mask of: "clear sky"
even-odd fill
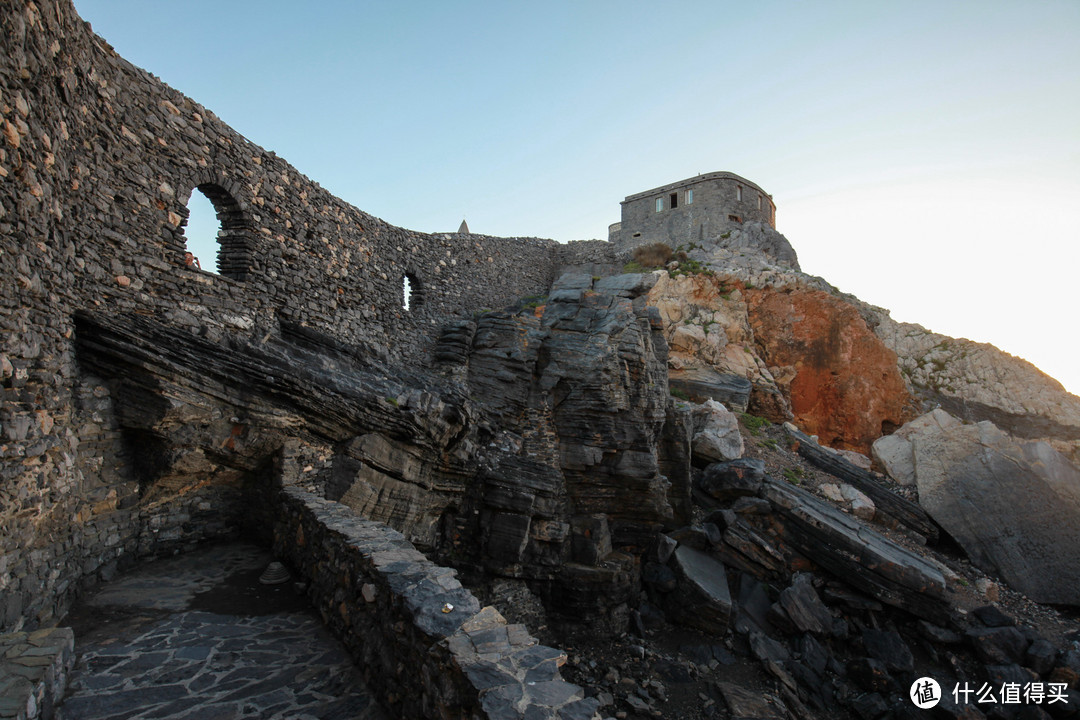
[[[205,105],[250,140],[281,156],[336,195],[393,224],[424,231],[454,231],[465,217],[474,233],[549,237],[561,241],[606,237],[608,223],[619,221],[619,201],[629,194],[701,173],[727,169],[754,181],[775,196],[778,228],[793,243],[805,271],[935,332],[987,342],[1027,359],[1080,394],[1077,278],[1080,273],[1080,2],[1073,0],[850,2],[600,2],[292,1],[188,0],[179,4],[145,0],[76,0],[77,9],[123,56]]]

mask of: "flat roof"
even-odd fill
[[[692,184],[710,180],[723,179],[734,180],[758,191],[771,200],[771,196],[755,183],[729,171],[716,171],[699,175],[627,196],[622,203],[626,203],[643,198],[668,192]]]

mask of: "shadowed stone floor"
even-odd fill
[[[228,720],[239,718],[304,720],[385,719],[342,646],[331,636],[291,583],[275,586],[259,585],[258,577],[273,558],[262,549],[244,543],[210,547],[143,566],[107,584],[75,608],[65,621],[75,630],[77,661],[65,700],[56,713],[61,720],[111,720],[165,718],[181,720]]]

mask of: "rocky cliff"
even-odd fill
[[[1077,462],[1080,458],[1080,399],[1029,363],[986,344],[942,336],[917,325],[893,321],[888,311],[841,292],[821,278],[802,273],[786,239],[779,237],[746,244],[744,249],[729,248],[730,238],[690,249],[687,257],[698,271],[688,275],[673,262],[650,293],[650,302],[660,310],[672,350],[670,364],[676,376],[687,368],[740,376],[751,381],[750,406],[764,416],[781,420],[789,410],[804,428],[835,446],[867,452],[873,440],[938,404],[958,417],[975,422],[987,420],[1020,438],[1045,441]],[[753,228],[747,228],[746,237],[756,237]]]

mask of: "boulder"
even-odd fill
[[[697,485],[700,491],[717,501],[723,502],[746,496],[753,496],[757,494],[765,478],[765,467],[763,461],[751,458],[744,458],[727,462],[715,463],[707,467]]]
[[[890,478],[903,485],[910,486],[915,484],[914,452],[911,438],[933,427],[950,428],[963,424],[959,420],[938,408],[907,423],[892,434],[884,436],[875,441],[871,448],[872,457]]]
[[[867,521],[874,519],[876,509],[872,500],[866,495],[850,485],[845,484],[840,487],[840,491],[843,498],[849,504],[852,514],[861,519]]]
[[[713,463],[734,460],[742,457],[745,448],[738,424],[737,416],[717,401],[709,399],[692,410],[694,432],[692,440],[692,459],[695,465],[703,466]]]
[[[818,595],[811,582],[812,576],[806,573],[799,573],[794,576],[792,584],[781,593],[777,604],[800,632],[808,632],[820,635],[830,634],[833,629],[833,617]]]
[[[722,563],[702,552],[686,546],[679,546],[673,556],[674,569],[678,579],[678,590],[665,597],[665,610],[670,620],[678,624],[696,628],[718,635],[725,633],[732,610],[732,601],[727,582],[725,567]]]
[[[1001,576],[1016,589],[1039,603],[1080,605],[1080,564],[1076,560],[1076,548],[1080,546],[1080,470],[1044,442],[1025,442],[1014,439],[989,422],[967,425],[940,421],[939,417],[910,435],[920,504],[963,548],[974,563],[985,572]]]
[[[914,658],[910,649],[898,633],[890,630],[866,629],[863,634],[863,643],[868,656],[881,662],[891,671],[907,673],[914,671]]]

